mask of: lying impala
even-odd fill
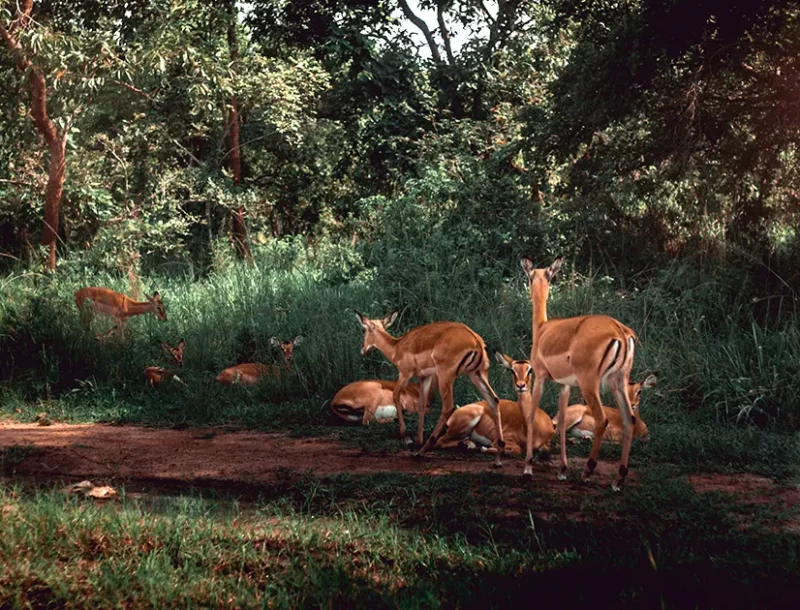
[[[494,355],[500,364],[512,371],[514,388],[517,395],[517,402],[503,399],[499,401],[506,451],[514,455],[521,455],[527,439],[526,430],[528,415],[533,407],[530,386],[532,368],[528,360],[515,360],[497,351]],[[496,451],[492,446],[497,436],[496,430],[488,405],[485,400],[458,408],[447,421],[447,432],[437,443],[436,448],[447,448],[456,446],[466,441],[467,445],[479,446],[486,452]],[[554,425],[547,413],[537,408],[534,414],[533,451],[550,450],[550,443],[554,433]]]
[[[369,319],[356,311],[356,316],[365,333],[361,351],[364,356],[376,348],[399,369],[399,377],[393,393],[393,405],[401,404],[401,395],[413,376],[419,378],[421,382],[417,437],[417,443],[422,444],[424,420],[424,407],[428,402],[432,385],[437,382],[442,402],[442,410],[438,421],[429,439],[421,448],[420,453],[428,452],[439,439],[446,421],[454,411],[453,394],[453,384],[457,377],[463,374],[467,375],[489,405],[495,425],[499,432],[496,444],[498,450],[495,467],[501,466],[501,456],[504,445],[500,417],[497,406],[499,400],[489,383],[487,375],[490,363],[485,343],[480,336],[465,325],[454,322],[436,322],[415,328],[401,337],[394,337],[385,330],[396,320],[398,314],[396,310],[384,319]],[[403,410],[398,409],[397,414],[401,436],[407,445],[413,444],[411,438],[407,436]]]
[[[262,380],[268,378],[280,379],[284,381],[288,376],[293,358],[293,349],[303,341],[302,336],[297,336],[291,341],[280,341],[275,337],[271,337],[270,345],[281,349],[284,363],[282,367],[274,364],[246,363],[233,366],[225,369],[218,374],[216,378],[217,383],[224,385],[240,384],[246,386],[254,386]]]
[[[181,384],[185,385],[183,381],[177,376],[176,372],[163,367],[153,366],[144,369],[143,374],[151,386],[173,379]],[[160,345],[173,365],[179,368],[183,367],[183,353],[185,346],[185,342],[182,338],[177,346],[173,347],[166,343],[161,343]]]
[[[398,381],[382,380],[364,380],[351,383],[342,388],[335,396],[331,402],[330,408],[332,413],[347,423],[360,423],[367,426],[374,420],[380,423],[386,423],[397,417],[397,410],[393,395]],[[410,383],[401,391],[400,404],[405,413],[418,413],[421,387],[419,383]],[[431,406],[427,404],[425,408],[425,413],[429,412]]]
[[[566,414],[566,431],[571,437],[585,439],[593,439],[596,427],[596,423],[590,408],[585,405],[579,404],[568,407]],[[622,412],[618,409],[603,406],[603,410],[608,421],[603,440],[617,443],[621,442],[623,433]],[[638,411],[642,390],[655,386],[657,381],[657,374],[648,374],[641,382],[628,382],[627,391],[633,413]],[[636,419],[632,437],[646,440],[648,433],[647,427],[639,415]],[[557,426],[557,418],[553,418],[553,424]]]
[[[121,338],[124,338],[127,321],[130,317],[150,313],[163,321],[167,321],[166,309],[157,290],[152,297],[146,295],[146,302],[138,302],[122,294],[103,287],[85,287],[75,292],[74,296],[77,308],[82,315],[85,310],[90,313],[97,312],[113,317],[116,321],[115,327],[97,338],[105,337],[115,329],[119,329]],[[87,300],[91,306],[86,306]]]
[[[601,442],[608,422],[600,401],[600,389],[603,384],[610,386],[619,407],[622,421],[622,455],[617,477],[612,484],[613,491],[619,491],[628,473],[628,462],[635,421],[626,389],[628,385],[637,337],[631,329],[610,317],[602,315],[588,315],[570,318],[548,320],[547,310],[550,282],[562,266],[563,258],[558,258],[547,269],[536,269],[530,259],[523,257],[520,261],[528,279],[532,306],[532,342],[531,361],[535,378],[533,392],[534,411],[539,406],[545,381],[549,379],[560,384],[558,424],[561,444],[561,467],[559,479],[565,480],[567,469],[566,446],[566,416],[571,386],[579,386],[595,420],[596,430],[589,458],[582,476],[582,481],[588,481],[596,466]],[[525,474],[532,475],[533,426],[529,425],[527,443]]]

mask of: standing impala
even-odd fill
[[[507,453],[520,456],[527,439],[527,421],[533,408],[530,382],[532,374],[532,368],[528,360],[515,360],[497,351],[495,357],[501,365],[511,370],[514,376],[513,383],[518,401],[500,399],[499,404]],[[447,448],[456,446],[465,441],[470,442],[487,452],[496,451],[491,447],[495,440],[497,433],[488,404],[484,401],[457,408],[447,421],[448,432],[437,442],[436,448]],[[533,450],[550,450],[550,443],[554,433],[554,425],[547,413],[537,408],[533,414],[534,428]]]
[[[612,484],[613,491],[619,491],[628,473],[628,463],[635,419],[626,389],[628,385],[637,337],[632,330],[611,317],[600,315],[588,315],[570,318],[548,320],[547,309],[550,282],[561,268],[564,258],[557,258],[547,269],[536,269],[530,259],[523,257],[520,262],[528,278],[532,305],[532,342],[531,361],[535,377],[532,397],[534,410],[539,406],[545,380],[552,380],[560,384],[558,424],[561,444],[561,467],[559,479],[566,480],[567,465],[565,436],[566,432],[565,419],[571,386],[579,386],[595,420],[596,430],[589,458],[582,476],[582,481],[588,481],[596,466],[601,442],[608,422],[600,400],[601,385],[608,385],[619,407],[622,420],[622,455],[617,477]],[[533,425],[528,426],[525,474],[532,475]]]
[[[75,292],[74,296],[77,308],[82,314],[85,310],[98,312],[113,317],[116,321],[116,327],[120,332],[120,337],[124,338],[127,321],[130,317],[150,313],[164,321],[167,320],[165,307],[157,290],[152,297],[145,295],[147,300],[143,302],[136,301],[122,294],[103,287],[85,287]],[[92,309],[85,306],[88,300]],[[112,328],[105,336],[115,329]]]
[[[270,337],[270,345],[281,349],[284,362],[283,367],[273,364],[249,363],[239,364],[225,369],[217,375],[216,380],[219,384],[224,385],[240,384],[246,386],[253,386],[263,379],[269,377],[280,380],[284,382],[290,371],[291,363],[293,359],[293,349],[302,342],[303,336],[297,336],[293,340],[285,341],[280,341],[275,337]]]
[[[349,384],[339,390],[331,402],[330,408],[332,413],[347,423],[360,423],[365,426],[369,424],[374,420],[384,424],[397,416],[397,406],[394,402],[393,394],[398,382],[389,380],[361,380]],[[400,405],[404,412],[416,413],[419,407],[419,403],[421,387],[419,383],[409,383],[403,390],[401,394]],[[425,407],[425,413],[429,412],[429,402]]]
[[[567,434],[574,438],[591,439],[595,436],[596,423],[590,408],[582,404],[568,406],[565,419],[565,427]],[[621,410],[604,406],[603,410],[608,420],[608,424],[604,435],[603,440],[619,443],[622,439],[623,430]],[[657,374],[653,373],[648,375],[641,382],[628,382],[627,391],[632,410],[635,415],[638,411],[642,391],[654,386],[657,382]],[[635,418],[633,434],[634,438],[646,439],[648,434],[647,427],[640,415]],[[557,426],[557,419],[553,417],[553,424]]]
[[[424,453],[431,449],[439,439],[446,421],[454,411],[453,394],[453,383],[459,375],[466,374],[490,406],[492,417],[499,432],[496,444],[498,450],[495,468],[502,465],[500,459],[504,445],[500,417],[497,406],[499,400],[489,384],[487,374],[490,363],[487,349],[481,337],[465,325],[449,321],[436,322],[415,328],[401,337],[394,337],[385,330],[396,320],[398,314],[396,310],[384,319],[368,319],[356,310],[355,315],[365,332],[361,353],[365,355],[377,348],[399,369],[398,381],[393,393],[393,404],[400,404],[401,394],[413,377],[418,377],[421,381],[417,439],[418,444],[422,443],[424,420],[424,407],[428,402],[432,385],[437,382],[442,402],[442,410],[438,421],[428,441],[422,447],[419,453]],[[398,409],[397,414],[401,436],[408,446],[413,442],[407,435],[402,409]]]

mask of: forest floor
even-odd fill
[[[87,479],[105,484],[152,490],[218,489],[247,496],[257,492],[259,484],[273,483],[290,471],[319,478],[343,474],[367,476],[387,472],[424,476],[491,472],[508,486],[558,489],[561,501],[578,506],[589,496],[604,491],[616,474],[617,461],[600,460],[592,483],[587,485],[572,480],[566,483],[557,481],[557,458],[537,462],[532,480],[521,478],[523,459],[506,456],[503,469],[493,470],[491,458],[475,453],[435,451],[421,458],[404,453],[374,452],[327,437],[295,438],[285,434],[214,428],[169,429],[126,425],[52,423],[47,426],[0,419],[0,452],[16,448],[19,457],[6,467],[5,476],[13,475],[29,482],[73,481]],[[747,473],[692,473],[685,476],[696,492],[720,492],[735,495],[739,502],[795,505],[800,503],[800,487],[777,483],[768,477]],[[637,486],[639,473],[653,469],[646,465],[632,471],[626,486]],[[586,458],[570,458],[570,468],[580,473]],[[800,532],[800,519],[785,523],[791,531]]]

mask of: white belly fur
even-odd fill
[[[377,406],[375,413],[375,419],[380,420],[389,420],[393,419],[397,417],[397,413],[395,405],[386,405],[384,406]]]
[[[555,382],[562,385],[575,386],[577,385],[577,377],[573,374],[565,378],[559,379],[554,379]]]

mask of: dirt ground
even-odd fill
[[[433,452],[421,459],[402,453],[384,455],[367,453],[359,449],[324,438],[293,438],[280,434],[195,428],[182,430],[96,424],[69,424],[57,423],[47,426],[20,423],[12,420],[0,420],[0,449],[17,446],[33,448],[24,459],[13,466],[13,475],[36,480],[73,480],[89,479],[120,484],[177,485],[197,484],[239,487],[274,481],[277,474],[283,470],[307,471],[319,477],[344,473],[367,474],[386,471],[433,476],[461,472],[483,472],[491,470],[492,460],[486,457],[456,455],[446,452]],[[752,496],[754,501],[782,499],[792,503],[800,501],[800,490],[774,484],[769,478],[752,475],[697,474],[689,478],[698,491],[719,491]],[[547,463],[536,463],[532,485],[556,483],[557,459]],[[610,485],[617,463],[601,461],[595,473],[596,483],[593,487]],[[523,460],[507,458],[500,474],[521,477]],[[570,465],[576,469],[583,467],[583,459],[575,458]],[[632,471],[628,484],[636,485],[636,472]],[[587,487],[571,484],[585,493]]]

